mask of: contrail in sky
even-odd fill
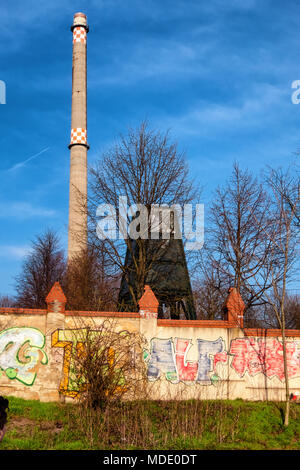
[[[43,153],[49,150],[51,148],[49,147],[48,147],[35,154],[24,161],[16,164],[14,166],[7,170],[9,172],[13,171],[24,166],[30,161],[36,158]]]

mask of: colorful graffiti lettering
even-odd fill
[[[61,382],[59,388],[60,393],[73,398],[78,397],[86,385],[84,377],[80,377],[78,374],[78,367],[76,367],[76,360],[85,354],[85,345],[87,338],[92,341],[95,335],[99,334],[98,330],[83,329],[73,329],[57,330],[52,333],[52,347],[63,348],[64,352],[63,357],[63,373]],[[114,368],[115,360],[115,351],[110,347],[108,351],[107,364],[108,371]],[[121,390],[125,390],[124,380],[121,373],[120,374],[118,386],[114,389],[116,393]]]
[[[145,351],[145,359],[148,364],[148,380],[154,381],[164,376],[170,382],[175,384],[181,382],[193,384],[198,383],[204,385],[216,384],[220,378],[216,371],[218,364],[227,363],[228,357],[233,356],[231,366],[240,377],[244,376],[247,371],[250,376],[262,373],[269,379],[276,377],[283,382],[284,378],[283,347],[282,342],[277,338],[256,338],[252,337],[232,339],[229,353],[225,350],[224,341],[221,337],[214,341],[197,339],[198,361],[188,361],[187,356],[192,344],[191,339],[170,338],[166,339],[156,338],[151,339],[150,353]],[[292,378],[300,375],[300,344],[295,341],[286,341],[288,376]]]
[[[63,357],[63,373],[61,382],[59,387],[59,391],[63,394],[74,398],[78,395],[78,383],[76,380],[76,375],[74,375],[74,365],[72,368],[71,366],[74,359],[74,352],[79,355],[82,351],[82,340],[80,341],[82,337],[82,331],[76,330],[57,330],[53,332],[51,337],[52,341],[52,347],[63,348],[64,352]]]
[[[174,349],[172,339],[161,339],[155,338],[151,340],[151,351],[148,366],[148,379],[152,381],[156,380],[160,378],[161,374],[165,374],[167,380],[173,383],[178,383],[178,374],[176,364]]]
[[[14,327],[0,332],[0,368],[6,375],[11,380],[15,379],[29,386],[33,385],[38,371],[41,364],[43,365],[47,364],[48,360],[46,353],[42,350],[45,344],[45,336],[38,330],[34,328],[20,327]]]
[[[187,356],[188,352],[192,345],[191,341],[187,339],[182,339],[176,338],[175,343],[175,353],[176,363],[178,374],[180,380],[186,382],[195,382],[197,374],[198,366],[197,362],[187,361]]]
[[[217,363],[220,361],[214,358],[218,353],[218,355],[224,351],[224,343],[221,337],[217,341],[208,341],[199,339],[197,340],[199,357],[198,368],[197,382],[209,382],[210,380],[209,372],[214,371]],[[215,375],[213,379],[216,379]],[[226,363],[227,356],[225,361]]]
[[[283,344],[276,338],[254,338],[241,338],[232,340],[229,354],[234,356],[232,361],[231,366],[241,378],[247,373],[251,376],[261,373],[265,374],[267,378],[276,377],[283,382],[284,377]],[[297,342],[286,341],[287,360],[288,376],[292,378],[300,374],[300,350],[297,346]]]
[[[196,382],[208,385],[215,383],[220,379],[216,372],[216,367],[218,363],[227,361],[227,354],[224,347],[224,341],[220,338],[214,341],[197,339],[198,353],[198,361],[188,361],[187,356],[188,352],[192,345],[192,340],[176,338],[173,343],[172,338],[167,339],[153,338],[151,341],[150,354],[146,354],[146,359],[148,363],[148,379],[153,382],[164,375],[169,382],[174,383],[184,382],[189,383],[194,383]]]

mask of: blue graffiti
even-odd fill
[[[175,359],[174,349],[172,339],[161,339],[155,338],[151,340],[151,350],[150,359],[148,365],[148,379],[152,381],[157,380],[163,372],[166,376],[167,380],[173,383],[178,383],[178,377]]]
[[[213,371],[213,359],[216,354],[222,352],[224,348],[223,341],[221,337],[218,340],[212,341],[197,339],[199,359],[198,360],[198,372],[196,382],[211,382],[211,379],[209,375],[209,372]]]
[[[167,339],[154,338],[151,340],[150,355],[146,354],[148,362],[148,369],[147,376],[150,381],[155,381],[164,375],[168,381],[175,384],[180,382],[181,380],[186,382],[186,377],[183,377],[180,368],[180,358],[176,356],[176,351],[171,337]],[[221,337],[216,340],[212,341],[198,339],[197,342],[198,355],[197,368],[197,373],[194,378],[190,383],[200,383],[204,385],[209,385],[218,381],[219,379],[215,371],[215,364],[219,359],[214,356],[219,353],[223,353],[224,349],[224,342]]]

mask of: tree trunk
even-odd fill
[[[282,334],[283,350],[284,370],[285,381],[286,397],[286,404],[285,411],[284,426],[288,427],[289,423],[289,418],[290,402],[289,381],[287,363],[286,346],[285,331],[285,327],[283,323]]]

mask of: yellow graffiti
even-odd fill
[[[109,373],[112,375],[116,372],[115,367],[115,351],[113,348],[109,348],[108,353],[108,361]],[[127,391],[127,387],[125,386],[117,385],[114,389],[113,394],[125,393]],[[109,394],[109,390],[107,390],[106,393],[107,396]]]
[[[86,384],[82,383],[82,374],[80,374],[79,369],[75,367],[75,361],[83,358],[87,354],[86,351],[85,338],[88,338],[87,334],[97,335],[97,331],[93,331],[85,329],[63,330],[57,329],[52,334],[51,341],[52,347],[62,348],[64,351],[63,358],[62,379],[59,388],[60,393],[66,396],[74,398],[78,397],[86,388]],[[118,370],[115,367],[116,362],[115,351],[113,348],[109,348],[107,353],[108,373],[113,377]],[[114,394],[123,393],[128,389],[123,385],[117,384],[112,391],[108,390],[105,392],[108,396],[110,392]],[[124,381],[120,375],[120,382],[124,382]]]
[[[52,341],[52,347],[64,348],[63,365],[63,376],[59,387],[59,391],[63,394],[68,396],[75,397],[77,394],[77,392],[68,389],[69,381],[69,373],[71,361],[73,341],[69,341],[60,338],[62,330],[57,330],[53,332],[51,337]]]

